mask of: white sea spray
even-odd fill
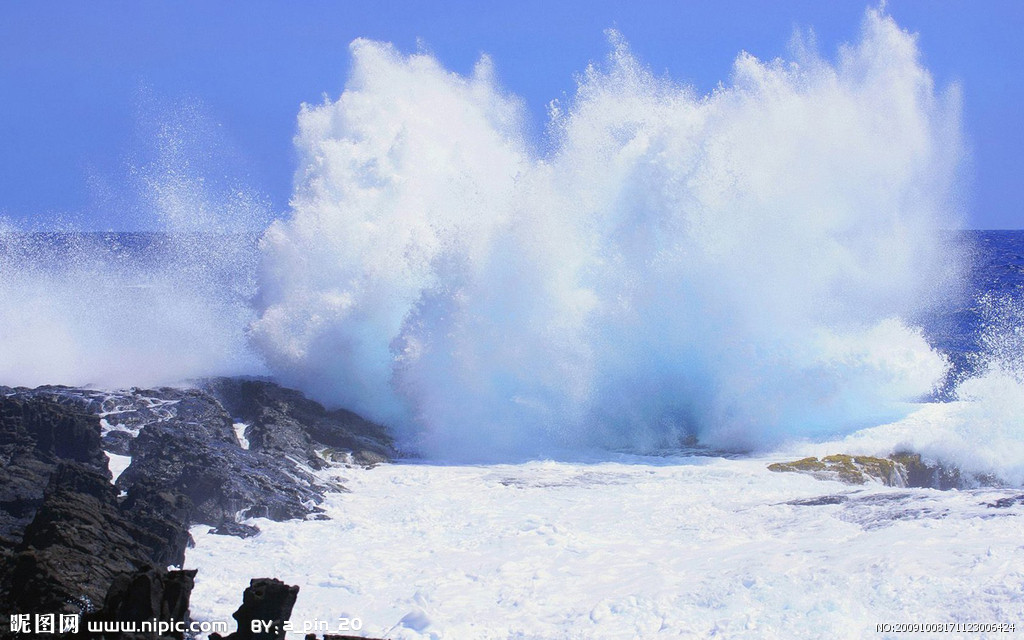
[[[902,414],[904,403],[929,393],[947,365],[908,321],[942,291],[949,267],[937,230],[956,226],[955,193],[962,152],[957,89],[939,91],[919,58],[914,38],[880,11],[867,11],[859,43],[843,47],[831,62],[798,42],[791,60],[761,61],[745,53],[737,57],[731,82],[706,97],[646,70],[616,33],[608,60],[585,70],[572,104],[552,111],[549,150],[540,153],[527,141],[522,104],[499,87],[486,57],[469,78],[447,71],[429,54],[403,55],[387,44],[358,40],[352,44],[352,75],[340,99],[302,108],[296,144],[300,159],[290,217],[271,226],[262,241],[259,312],[251,337],[276,375],[328,404],[346,406],[396,428],[405,445],[437,457],[488,458],[594,446],[654,449],[694,436],[713,446],[742,448],[849,430]]]

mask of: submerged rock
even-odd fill
[[[827,495],[804,499],[797,499],[786,502],[786,504],[797,506],[822,506],[843,504],[848,501],[849,497],[844,495]]]
[[[226,522],[216,528],[210,529],[209,533],[216,535],[231,536],[242,538],[249,538],[257,535],[261,532],[257,527],[236,522]]]
[[[943,490],[973,488],[981,486],[998,486],[1002,484],[995,476],[987,474],[966,474],[956,467],[935,463],[925,462],[919,454],[908,452],[899,452],[889,456],[892,460],[901,466],[905,473],[907,487],[915,487],[934,488]]]
[[[993,508],[1003,509],[1012,507],[1015,505],[1024,505],[1024,494],[997,499],[994,503],[985,503],[986,507]]]

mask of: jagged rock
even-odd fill
[[[130,491],[137,486],[149,487],[154,491],[172,489],[186,495],[196,505],[192,521],[217,527],[226,522],[234,521],[240,511],[244,517],[258,516],[278,520],[300,518],[315,510],[312,506],[322,501],[312,476],[289,461],[241,448],[235,439],[229,418],[225,412],[215,421],[204,422],[178,419],[146,426],[132,444],[132,463],[118,480],[118,486]]]
[[[934,488],[943,490],[971,488],[981,486],[997,486],[1000,482],[993,476],[964,474],[958,468],[934,463],[930,464],[923,461],[919,454],[908,452],[898,452],[889,457],[904,468],[906,479],[906,487],[917,487]]]
[[[139,484],[175,489],[190,498],[195,505],[194,521],[228,531],[251,534],[251,530],[232,527],[237,513],[243,518],[266,517],[275,520],[301,518],[318,512],[324,491],[344,489],[333,483],[320,481],[309,472],[328,464],[316,452],[326,447],[347,449],[358,463],[377,463],[388,460],[392,452],[390,438],[382,428],[347,411],[328,411],[299,393],[265,381],[220,378],[206,383],[203,390],[159,390],[166,413],[158,422],[147,425],[131,443],[132,464],[118,480],[118,486],[128,489]],[[232,424],[237,421],[248,422],[249,450],[240,447]]]
[[[144,491],[133,491],[123,503],[119,501],[101,445],[99,416],[82,414],[82,410],[97,405],[90,399],[75,401],[72,390],[62,387],[31,390],[4,389],[0,401],[0,454],[5,460],[0,472],[0,517],[3,557],[0,563],[0,599],[28,612],[71,612],[82,608],[82,603],[99,602],[114,576],[144,564],[181,564],[188,539],[187,525],[191,506],[181,495],[147,496]]]
[[[96,417],[77,413],[51,401],[12,396],[15,390],[0,387],[0,562],[9,555],[20,541],[24,530],[42,503],[44,491],[52,474],[61,460],[70,460],[84,464],[100,473],[106,472],[107,461],[100,446],[99,423]]]
[[[107,622],[120,621],[126,622],[163,621],[187,621],[189,612],[189,601],[197,570],[184,570],[170,571],[149,567],[130,574],[119,575],[113,581],[104,600],[103,609],[84,616],[84,623],[90,620]],[[183,634],[172,630],[162,635],[150,634],[129,634],[134,637],[144,638],[182,638]],[[128,634],[117,634],[111,633],[100,636],[125,640]]]
[[[152,562],[149,553],[134,538],[141,531],[124,518],[117,504],[116,491],[106,476],[76,462],[64,462],[59,465],[50,480],[43,503],[25,531],[0,592],[0,599],[21,612],[71,612],[76,609],[68,603],[83,601],[100,602],[115,576],[133,571]]]
[[[218,527],[210,530],[209,533],[217,535],[233,536],[241,538],[249,538],[257,535],[261,532],[258,527],[235,522],[225,522]]]
[[[68,410],[53,400],[40,400],[12,395],[13,390],[0,387],[0,425],[4,432],[5,445],[8,441],[26,444],[30,442],[37,454],[53,459],[73,460],[103,468],[106,464],[99,440],[98,419],[94,416]]]
[[[112,430],[104,434],[102,438],[102,447],[107,452],[119,455],[131,455],[131,444],[134,439],[134,435],[128,431],[118,430]]]
[[[840,495],[827,495],[812,498],[802,499],[797,499],[786,502],[786,504],[797,506],[821,506],[842,504],[848,501],[848,496]]]
[[[37,540],[45,542],[48,532],[43,523],[59,521],[65,512],[88,513],[90,509],[89,498],[77,501],[73,494],[100,486],[112,491],[106,457],[100,447],[99,420],[51,400],[21,396],[16,389],[0,388],[0,602],[23,605],[23,611],[56,612],[65,606],[64,596],[74,599],[77,595],[74,575],[64,578],[56,568],[62,554],[41,547],[49,545],[26,544]],[[46,585],[55,574],[60,581],[61,596],[55,596]],[[85,566],[72,564],[72,571],[82,569],[86,583],[103,578],[89,573]],[[56,489],[63,481],[68,484],[67,490],[58,494]],[[83,480],[82,474],[90,476],[91,481]],[[103,595],[97,588],[92,595]]]
[[[134,538],[147,552],[152,561],[158,566],[181,565],[187,548],[193,541],[187,529],[192,522],[193,504],[186,495],[170,490],[163,490],[147,485],[139,485],[132,488],[120,505],[121,513],[135,525]]]
[[[391,461],[390,458],[378,452],[365,449],[361,449],[353,454],[353,460],[357,465],[365,467],[372,467],[377,465],[386,463]]]
[[[886,486],[901,487],[932,488],[945,490],[998,485],[998,481],[994,477],[976,475],[966,476],[954,467],[925,463],[919,454],[907,452],[898,452],[885,458],[839,454],[827,456],[822,458],[810,457],[788,462],[770,464],[767,469],[777,472],[794,472],[805,473],[822,480],[833,480],[851,484],[864,484],[868,482],[880,482]]]
[[[289,621],[300,587],[287,585],[277,579],[260,578],[250,580],[250,586],[244,590],[242,606],[232,615],[238,624],[237,631],[225,637],[215,633],[210,635],[210,640],[218,640],[222,638],[229,640],[281,640],[285,639],[284,621]],[[267,630],[262,632],[253,632],[251,622],[255,620],[261,621]]]
[[[905,479],[901,468],[890,459],[865,456],[854,456],[839,454],[821,458],[811,457],[789,462],[770,464],[768,470],[779,472],[803,472],[823,480],[836,480],[849,484],[864,484],[869,481],[877,481],[889,486],[906,486]]]
[[[103,443],[112,454],[131,455],[132,463],[118,479],[117,487],[127,492],[132,505],[143,495],[152,497],[167,491],[181,493],[193,503],[191,521],[229,530],[237,515],[285,520],[316,514],[325,491],[345,490],[338,483],[320,480],[310,472],[328,464],[317,452],[329,449],[340,452],[352,463],[368,466],[389,460],[393,453],[391,440],[383,428],[344,410],[329,411],[299,393],[262,380],[215,379],[205,384],[205,389],[138,389],[110,392],[56,386],[6,390],[28,403],[45,402],[63,412],[91,412],[89,433],[97,432],[96,421],[102,417]],[[6,528],[13,530],[6,545],[11,548],[39,502],[49,467],[27,473],[25,483],[31,504],[8,500],[12,507],[0,516],[0,540]],[[237,420],[251,422],[248,432],[251,444],[249,451],[240,447],[232,424]],[[98,442],[92,443],[92,453],[98,468],[107,467]],[[21,520],[4,527],[4,518]],[[175,548],[181,544],[180,535],[173,540]],[[8,482],[8,494],[18,483]],[[169,513],[182,510],[171,505]],[[167,499],[156,502],[168,507]]]
[[[264,381],[220,381],[213,385],[231,411],[211,391],[200,389],[134,389],[111,392],[52,386],[29,389],[0,388],[0,603],[25,613],[86,612],[106,594],[117,576],[153,566],[181,565],[189,541],[189,524],[208,523],[219,533],[246,537],[259,532],[254,526],[238,523],[236,517],[266,517],[281,520],[322,515],[317,507],[325,491],[346,490],[336,482],[319,480],[310,469],[328,464],[317,452],[331,449],[364,466],[388,460],[393,454],[391,440],[382,428],[345,411],[329,411],[298,393]],[[103,445],[112,453],[132,456],[131,464],[112,486]],[[250,420],[251,450],[241,448],[233,427],[235,419]],[[274,604],[289,614],[295,595]],[[244,614],[263,600],[247,591],[252,602],[238,611]],[[146,578],[151,597],[155,578]],[[269,593],[279,593],[270,580]]]
[[[990,508],[1010,508],[1017,504],[1024,505],[1024,494],[997,499],[994,503],[984,503]]]
[[[206,382],[206,388],[217,397],[234,417],[249,424],[247,437],[253,450],[289,456],[305,461],[314,468],[325,466],[316,449],[325,448],[350,451],[356,464],[375,464],[389,461],[394,457],[393,441],[384,428],[344,409],[329,411],[318,403],[307,398],[299,392],[267,381],[253,379],[219,378]]]

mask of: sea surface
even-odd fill
[[[984,367],[987,345],[985,339],[985,330],[1013,332],[1012,319],[1000,316],[1000,309],[1005,314],[1014,308],[1019,311],[1024,301],[1024,230],[974,230],[955,232],[952,246],[959,246],[964,253],[964,286],[939,301],[937,307],[922,315],[919,320],[930,344],[947,356],[954,366],[938,397],[950,398],[949,392],[955,390],[955,382],[978,371],[979,367]],[[997,327],[1001,320],[1012,326]]]

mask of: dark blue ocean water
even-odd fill
[[[983,336],[987,325],[992,319],[993,304],[999,301],[1007,302],[1011,301],[1024,302],[1024,230],[957,231],[952,245],[959,245],[965,256],[964,284],[962,290],[951,292],[939,299],[937,307],[916,320],[922,327],[928,340],[933,346],[947,355],[954,365],[945,387],[939,391],[939,398],[947,396],[957,381],[972,373],[983,361],[977,357],[983,350]]]

